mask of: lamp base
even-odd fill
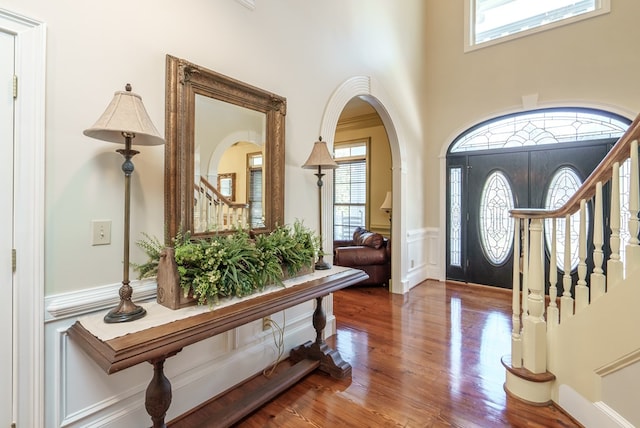
[[[326,270],[331,269],[331,265],[324,261],[322,256],[321,255],[315,264],[315,269],[318,270]]]
[[[115,308],[111,310],[105,315],[104,320],[105,323],[118,323],[131,321],[142,318],[146,315],[146,310],[140,306],[136,305],[129,300],[121,300],[119,305]]]

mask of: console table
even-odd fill
[[[219,426],[231,425],[272,398],[316,368],[326,372],[335,378],[350,378],[351,366],[343,360],[337,351],[330,348],[321,337],[326,323],[326,316],[322,308],[322,299],[330,293],[367,279],[368,275],[360,270],[335,266],[329,270],[317,271],[310,274],[284,281],[284,287],[274,287],[262,293],[241,299],[231,299],[212,309],[200,306],[174,310],[167,309],[156,303],[141,304],[149,312],[146,317],[132,322],[117,324],[102,323],[103,313],[80,318],[66,331],[70,338],[109,375],[146,361],[153,365],[153,376],[146,390],[145,407],[152,420],[154,428],[166,427],[164,419],[171,402],[171,384],[164,374],[163,367],[166,359],[179,353],[184,347],[315,298],[316,308],[312,318],[316,334],[316,341],[310,341],[291,350],[290,359],[295,363],[290,376],[278,376],[260,397],[248,397],[241,410],[232,415],[225,415]]]

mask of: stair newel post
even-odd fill
[[[521,252],[520,241],[520,229],[522,220],[518,218],[514,218],[514,233],[513,254],[512,299],[512,329],[511,352],[511,361],[512,367],[517,368],[522,367],[522,341],[520,332],[521,328],[521,313],[520,304],[521,298],[520,287],[520,256]]]
[[[591,300],[593,301],[605,294],[605,278],[603,268],[604,257],[603,248],[603,227],[604,217],[602,196],[602,182],[596,184],[595,204],[594,211],[595,213],[593,235],[593,240],[594,248],[593,253],[594,269],[590,276],[590,284]]]
[[[561,321],[568,318],[574,314],[574,302],[571,293],[571,287],[572,283],[571,274],[571,216],[567,214],[565,217],[564,240],[564,264],[563,271],[564,269],[563,282],[563,294],[561,298],[561,305],[560,309]]]
[[[546,324],[544,317],[544,272],[542,242],[542,219],[531,219],[529,227],[529,243],[530,247],[529,258],[529,276],[528,315],[524,321],[523,363],[525,368],[534,373],[542,373],[546,372],[547,345]]]
[[[623,264],[620,255],[620,220],[621,216],[620,201],[620,162],[615,162],[612,168],[611,189],[611,200],[610,223],[611,234],[609,239],[610,243],[611,254],[607,264],[607,288],[610,289],[616,286],[623,278]]]
[[[548,223],[550,224],[552,229],[551,250],[550,257],[549,280],[550,285],[549,290],[549,307],[547,313],[547,319],[550,329],[553,329],[559,322],[559,314],[558,307],[556,302],[557,298],[557,282],[558,278],[557,271],[557,218],[552,218]]]
[[[631,144],[631,149],[630,154],[631,162],[629,190],[629,215],[628,227],[630,235],[629,243],[626,245],[625,258],[626,256],[625,264],[628,278],[629,270],[640,263],[640,249],[638,237],[639,223],[638,217],[639,205],[639,184],[638,147],[638,141],[634,140]]]
[[[575,290],[575,311],[576,313],[588,306],[589,300],[589,290],[586,284],[586,276],[587,272],[586,257],[587,253],[586,248],[586,203],[584,199],[580,201],[579,248],[579,261],[577,270],[578,274],[578,278]]]

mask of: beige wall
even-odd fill
[[[104,110],[116,90],[121,90],[128,81],[141,96],[158,130],[164,130],[165,57],[168,53],[287,97],[285,220],[303,219],[308,226],[317,224],[317,201],[312,197],[302,203],[296,195],[306,195],[315,188],[315,177],[300,168],[317,136],[328,100],[337,88],[352,76],[369,76],[390,102],[388,108],[403,139],[403,150],[411,160],[407,168],[422,177],[422,117],[418,84],[422,77],[421,68],[423,0],[404,0],[401,8],[388,0],[367,0],[307,2],[284,0],[257,0],[253,12],[233,0],[196,0],[185,3],[144,0],[135,1],[85,2],[34,0],[1,0],[0,7],[43,21],[47,24],[46,188],[45,285],[47,295],[121,282],[123,181],[120,155],[114,152],[119,146],[83,137],[82,131],[91,126]],[[163,236],[163,174],[164,152],[163,147],[142,147],[134,160],[136,169],[132,181],[132,240],[141,239],[141,232]],[[96,247],[90,246],[90,224],[93,219],[112,219],[112,245]],[[420,204],[406,215],[414,227],[423,227]],[[143,253],[134,246],[131,257],[133,262],[143,262]],[[409,191],[419,200],[422,186],[416,182]]]
[[[426,71],[424,96],[427,103],[423,118],[426,131],[424,160],[428,163],[425,169],[424,183],[428,183],[427,196],[430,201],[440,192],[438,157],[458,134],[474,124],[494,116],[523,110],[523,96],[537,94],[537,107],[558,106],[589,106],[607,109],[634,118],[640,109],[640,88],[637,71],[640,67],[640,57],[635,52],[640,33],[637,18],[640,14],[640,2],[633,0],[615,0],[610,3],[612,13],[467,53],[463,53],[463,1],[427,0],[427,12],[424,24],[425,34],[424,65]],[[438,204],[425,204],[425,220],[428,225],[437,225],[442,207]]]
[[[218,168],[218,173],[235,173],[235,197],[235,202],[242,203],[247,203],[247,180],[248,176],[247,165],[247,157],[248,153],[261,152],[261,147],[257,145],[249,143],[242,143],[234,146],[227,149],[221,159]]]

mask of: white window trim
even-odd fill
[[[464,5],[464,52],[469,52],[524,37],[584,20],[610,13],[610,0],[600,0],[596,2],[596,9],[593,11],[561,20],[502,37],[484,42],[475,44],[474,39],[474,10],[475,0],[465,0]]]

